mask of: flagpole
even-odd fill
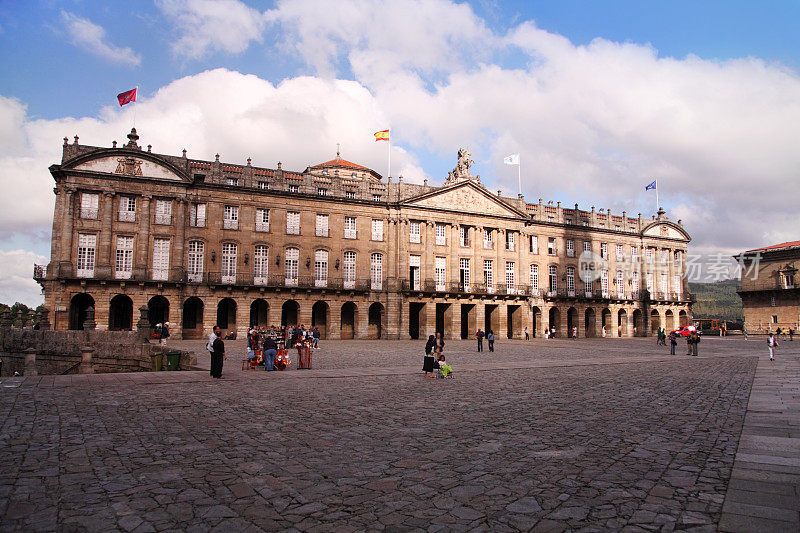
[[[521,185],[521,155],[518,162],[518,181],[519,193],[520,197],[522,196]]]
[[[133,127],[135,130],[135,125],[137,104],[136,100],[134,100],[134,110],[133,123]],[[138,100],[138,88],[139,86],[137,84],[136,89],[136,97]]]
[[[387,181],[391,176],[391,132],[389,127],[388,134],[388,164],[387,177]]]
[[[656,184],[656,188],[655,186],[656,194],[656,199],[657,207],[656,211],[657,213],[660,207],[659,200],[658,188],[657,179],[655,180]]]

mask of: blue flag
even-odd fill
[[[656,181],[655,179],[652,183],[648,184],[645,188],[646,191],[652,189],[656,189]]]

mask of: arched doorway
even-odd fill
[[[203,301],[199,298],[194,296],[185,300],[183,304],[182,317],[182,335],[184,339],[203,338],[203,318],[204,306]]]
[[[661,321],[659,312],[653,308],[650,315],[650,330],[651,334],[656,334],[658,329],[661,327]]]
[[[542,335],[543,330],[542,319],[542,312],[540,308],[536,306],[532,306],[532,336],[535,337]]]
[[[382,336],[382,327],[384,308],[381,303],[376,302],[371,304],[368,311],[368,338],[373,339],[380,339]]]
[[[688,315],[686,311],[685,310],[681,310],[678,315],[679,319],[679,326],[684,326],[688,325]]]
[[[549,319],[548,326],[552,334],[554,328],[557,334],[563,334],[563,332],[559,331],[560,327],[560,310],[556,307],[552,307],[549,311]]]
[[[341,339],[351,339],[355,338],[355,327],[357,311],[356,305],[352,302],[347,302],[342,305],[341,311],[340,330],[340,335]]]
[[[299,304],[294,300],[288,300],[282,305],[281,316],[281,326],[292,326],[299,325],[298,321],[299,317]]]
[[[574,307],[570,307],[567,312],[567,332],[565,332],[566,336],[572,337],[573,333],[573,328],[577,328],[578,324],[578,312]],[[576,332],[577,337],[577,329]]]
[[[672,331],[676,329],[675,324],[674,314],[672,310],[667,310],[665,314],[665,327],[668,332]]]
[[[120,294],[111,299],[109,307],[109,330],[116,331],[128,331],[132,329],[133,321],[133,303],[130,297],[124,294]]]
[[[256,299],[251,303],[250,310],[250,327],[268,327],[268,303],[262,299]]]
[[[622,337],[628,336],[628,322],[627,311],[624,309],[620,309],[618,312],[618,319],[617,336]]]
[[[218,325],[222,331],[223,337],[230,333],[236,334],[237,324],[236,313],[237,315],[237,306],[235,301],[231,298],[224,298],[218,303],[217,310],[217,318],[216,325]]]
[[[86,293],[81,293],[75,295],[71,300],[69,314],[69,330],[84,330],[84,323],[87,318],[87,310],[90,308],[94,308],[95,303],[93,297]]]
[[[633,318],[634,336],[644,336],[645,332],[643,331],[642,316],[642,311],[639,309],[635,309],[633,312]]]
[[[151,327],[153,327],[159,323],[164,323],[169,321],[169,301],[164,296],[158,295],[151,298],[148,303],[148,319]]]
[[[596,337],[597,334],[596,329],[596,314],[594,308],[587,308],[585,311],[585,325],[584,323],[585,335],[587,337]]]
[[[317,328],[319,330],[321,339],[327,339],[327,330],[329,307],[327,303],[323,301],[317,301],[312,308],[312,326]]]
[[[612,316],[610,310],[606,308],[602,310],[601,321],[601,335],[604,337],[613,335],[612,329]]]

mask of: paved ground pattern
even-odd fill
[[[618,529],[660,531],[717,529],[757,363],[751,342],[718,340],[701,344],[701,357],[669,356],[648,339],[509,342],[493,357],[472,353],[472,343],[448,343],[457,378],[453,380],[423,380],[417,343],[330,342],[315,355],[315,371],[241,372],[238,356],[228,361],[222,381],[211,380],[205,372],[46,377],[2,382],[0,446],[5,465],[0,472],[0,529],[161,531],[254,530],[539,530]]]

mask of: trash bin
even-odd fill
[[[167,362],[167,366],[166,370],[171,371],[175,371],[179,370],[181,351],[170,351],[166,353]]]
[[[162,370],[162,355],[164,354],[159,353],[151,355],[152,365],[152,371],[156,372]]]
[[[311,347],[306,345],[298,346],[298,357],[299,361],[298,368],[301,369],[311,369]]]

